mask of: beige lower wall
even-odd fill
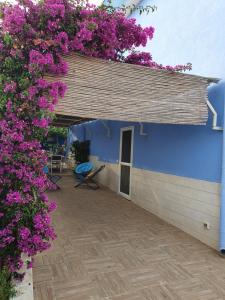
[[[219,201],[220,199],[219,184],[198,180],[143,170],[134,168],[132,171],[132,190],[131,199],[139,205],[155,214],[164,220],[174,225],[197,238],[208,245],[216,249],[218,248],[219,232]],[[204,228],[204,222],[208,222],[210,226],[209,230]]]
[[[98,174],[98,179],[101,184],[108,187],[112,190],[116,192],[118,192],[119,176],[119,168],[118,164],[113,164],[102,162],[97,159],[99,158],[95,156],[91,156],[90,159],[92,161],[94,165],[98,167],[102,165],[106,165],[106,167],[103,171]]]
[[[132,168],[131,175],[131,200],[140,206],[195,237],[210,246],[216,249],[218,248],[219,232],[219,214],[220,192],[220,185],[216,183],[182,177],[156,172],[136,168]],[[91,159],[95,165],[107,164],[105,170],[99,174],[99,182],[116,192],[118,191],[119,173],[119,168],[118,164],[103,163],[96,157],[92,155]],[[211,229],[204,229],[204,222],[208,222]]]

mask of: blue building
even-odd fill
[[[126,198],[195,237],[213,248],[223,250],[225,249],[225,212],[224,208],[225,194],[224,187],[225,177],[224,150],[225,152],[223,132],[224,122],[225,78],[225,56],[224,52],[225,40],[225,19],[222,14],[225,8],[225,2],[221,0],[215,1],[181,1],[177,0],[165,1],[159,0],[155,1],[145,0],[140,4],[153,4],[157,5],[157,11],[147,16],[139,16],[135,11],[134,15],[142,25],[152,25],[156,27],[155,39],[148,46],[156,61],[171,65],[179,63],[193,62],[193,68],[192,73],[197,75],[220,78],[219,82],[208,84],[208,101],[209,116],[206,125],[185,125],[130,122],[106,120],[95,120],[70,127],[70,142],[74,139],[83,140],[90,140],[91,150],[91,159],[96,166],[105,164],[106,168],[99,176],[99,180],[102,184],[119,193]],[[115,6],[122,4],[116,1]]]

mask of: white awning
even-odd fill
[[[208,119],[207,98],[207,87],[210,79],[198,76],[161,70],[155,70],[145,67],[130,64],[108,61],[74,54],[64,58],[69,64],[69,70],[68,74],[62,77],[47,77],[48,80],[61,80],[67,84],[68,88],[66,95],[56,106],[56,113],[62,116],[72,117],[81,120],[82,118],[89,119],[103,119],[155,123],[204,125]]]

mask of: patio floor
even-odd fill
[[[60,182],[62,190],[50,193],[50,197],[57,200],[58,209],[53,215],[54,224],[58,237],[51,249],[42,254],[37,256],[33,271],[35,300],[156,300],[167,299],[176,300],[180,299],[201,300],[225,300],[225,259],[219,256],[217,252],[176,228],[166,223],[155,216],[125,199],[106,189],[94,191],[85,188],[73,189],[74,182],[72,177],[66,175]]]

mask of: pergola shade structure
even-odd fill
[[[141,66],[117,62],[109,61],[73,54],[64,58],[69,63],[69,70],[67,75],[57,78],[66,83],[68,88],[65,97],[56,105],[56,113],[59,117],[55,124],[63,126],[77,123],[93,119],[120,120],[127,121],[157,123],[174,124],[181,124],[204,125],[208,119],[207,98],[207,89],[210,79],[198,76],[162,70],[156,70]],[[51,81],[56,79],[56,77],[47,76],[47,79]]]

